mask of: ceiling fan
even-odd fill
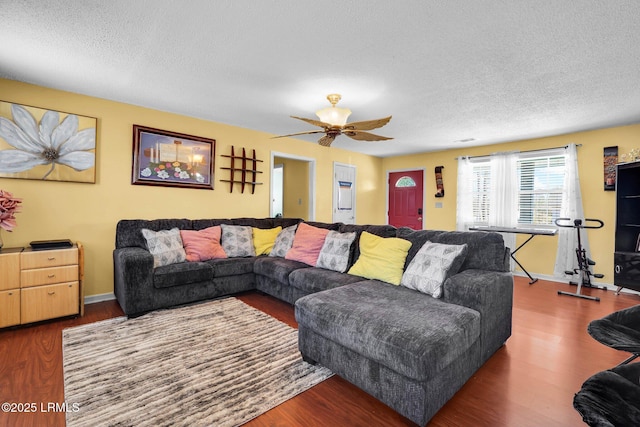
[[[291,117],[322,128],[322,130],[317,130],[301,132],[273,137],[278,138],[309,134],[314,134],[325,133],[317,142],[323,146],[330,146],[336,137],[342,134],[359,141],[380,141],[394,139],[387,137],[373,134],[367,131],[381,127],[385,125],[391,120],[392,116],[379,119],[349,123],[345,122],[351,113],[350,109],[337,107],[336,105],[341,98],[341,94],[329,94],[327,97],[332,106],[318,111],[316,113],[320,120],[311,119],[293,116]]]

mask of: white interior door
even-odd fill
[[[356,196],[356,166],[334,162],[333,197],[333,222],[341,222],[347,224],[355,224]]]
[[[284,199],[283,182],[283,164],[277,164],[273,167],[272,176],[273,183],[272,194],[272,203],[271,216],[274,217],[283,216],[283,203]]]

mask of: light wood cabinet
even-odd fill
[[[0,328],[16,325],[20,324],[20,305],[21,289],[11,289],[13,290],[0,291]]]
[[[21,286],[22,288],[66,282],[78,281],[78,264],[74,265],[68,265],[56,267],[42,268],[26,270],[21,270]]]
[[[0,253],[0,328],[10,326],[35,322],[60,317],[84,313],[83,279],[84,265],[84,253],[82,244],[78,242],[71,248],[34,251],[30,248],[3,249]]]
[[[0,328],[16,325],[20,324],[20,254],[23,248],[3,248],[0,252]]]
[[[30,323],[53,318],[72,315],[79,313],[79,281],[51,285],[39,286],[21,289],[21,323]]]

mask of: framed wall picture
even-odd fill
[[[138,125],[133,125],[133,151],[132,184],[167,186],[193,188],[213,190],[214,182],[215,140],[207,138],[189,135],[146,127]]]
[[[96,171],[96,132],[97,122],[96,118],[2,101],[0,101],[0,177],[52,181],[63,181],[89,183],[95,183]]]

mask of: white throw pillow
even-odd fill
[[[326,237],[315,266],[336,271],[343,273],[347,270],[351,246],[356,237],[356,233],[354,232],[341,233],[336,231],[330,231]]]
[[[401,281],[401,285],[430,295],[439,299],[442,295],[442,287],[447,278],[458,272],[466,256],[467,249],[467,245],[453,245],[434,243],[427,241],[418,252],[412,260],[403,274]]]
[[[186,261],[186,255],[178,228],[173,228],[169,230],[154,231],[149,229],[142,229],[141,231],[146,241],[147,247],[149,251],[154,257],[154,268],[161,266],[182,262]]]
[[[298,224],[294,224],[294,225],[284,228],[277,236],[273,247],[269,254],[270,257],[279,257],[284,258],[293,245],[296,230]]]
[[[221,234],[221,243],[222,247],[229,258],[234,257],[245,257],[256,256],[255,249],[253,243],[253,230],[251,226],[242,226],[221,224],[222,233]]]

